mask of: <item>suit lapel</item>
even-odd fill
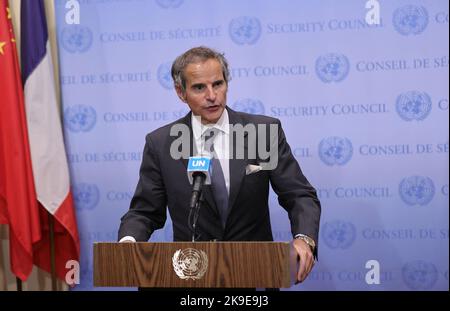
[[[189,112],[185,117],[180,120],[180,123],[187,125],[189,129],[189,134],[190,136],[189,141],[190,145],[189,148],[190,152],[190,156],[192,156],[194,151],[193,148],[194,144],[193,143],[193,132],[191,124],[191,112]],[[179,160],[183,163],[185,169],[187,170],[188,162],[190,160],[183,157]],[[172,142],[177,138],[178,137],[173,137]]]
[[[230,171],[230,186],[229,205],[229,209],[228,214],[229,214],[235,203],[237,196],[239,192],[242,181],[245,175],[245,169],[247,162],[245,155],[247,154],[248,142],[247,132],[245,132],[244,137],[244,146],[239,146],[233,145],[233,149],[240,148],[244,147],[244,159],[236,159],[236,150],[234,150],[234,154],[230,155],[231,157],[229,161]],[[229,123],[232,125],[238,124],[245,125],[242,120],[240,116],[234,111],[227,107],[228,112],[229,116]],[[234,132],[230,131],[230,145],[237,140],[232,137]]]

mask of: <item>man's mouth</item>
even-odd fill
[[[220,105],[213,105],[211,106],[205,107],[205,111],[206,110],[209,112],[213,112],[217,111],[220,107]]]

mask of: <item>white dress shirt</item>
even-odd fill
[[[220,162],[225,180],[225,184],[229,195],[230,187],[229,158],[229,122],[228,113],[226,108],[219,119],[215,124],[211,124],[203,125],[200,120],[200,117],[192,115],[192,122],[193,136],[196,148],[198,155],[205,155],[206,153],[204,149],[204,141],[202,138],[202,136],[208,129],[215,128],[219,130],[214,140],[214,149]],[[211,169],[214,170],[214,167]]]

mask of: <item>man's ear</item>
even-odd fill
[[[182,101],[186,103],[187,102],[186,99],[186,94],[185,92],[180,85],[175,85],[175,89],[178,96]]]

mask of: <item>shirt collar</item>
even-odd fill
[[[225,108],[221,116],[217,122],[213,124],[209,124],[205,125],[201,123],[200,118],[200,116],[194,116],[192,112],[191,113],[192,117],[191,120],[194,138],[194,139],[199,140],[203,134],[204,134],[206,130],[213,128],[215,128],[227,134],[229,134],[229,118],[227,109]]]

